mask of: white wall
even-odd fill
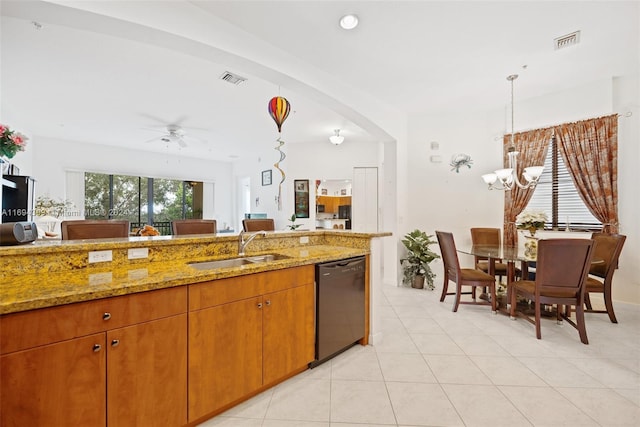
[[[214,184],[216,196],[206,198],[210,204],[205,211],[213,211],[212,218],[218,220],[218,224],[232,223],[232,186],[231,165],[227,163],[184,157],[178,157],[93,144],[57,140],[34,136],[32,140],[31,152],[33,157],[33,169],[29,172],[36,180],[36,197],[47,193],[50,197],[64,199],[69,197],[66,193],[65,171],[84,171],[187,180],[201,181]]]
[[[484,113],[460,111],[454,115],[426,116],[411,116],[409,122],[409,156],[407,166],[409,175],[407,189],[409,201],[406,207],[398,209],[406,217],[397,234],[401,235],[418,227],[431,235],[436,230],[453,231],[458,246],[470,244],[470,227],[475,226],[503,227],[503,191],[488,191],[481,178],[482,174],[495,169],[501,164],[502,134],[510,131],[510,124],[505,118],[505,111],[491,111]],[[634,112],[632,118],[619,118],[618,190],[621,233],[627,235],[627,242],[623,251],[614,289],[614,299],[640,303],[640,259],[638,259],[640,234],[637,226],[638,209],[637,192],[639,152],[638,147],[638,77],[632,76],[622,79],[600,81],[554,94],[515,102],[515,131],[547,126],[628,111]],[[457,174],[448,164],[452,155],[458,153],[470,154],[474,162],[471,169],[463,168]],[[432,154],[441,154],[443,163],[431,163],[429,159]],[[442,265],[439,259],[434,265],[434,271],[442,278]],[[435,151],[430,149],[430,141],[438,141],[440,148]],[[471,266],[471,259],[461,256],[461,263]]]
[[[286,143],[282,148],[287,157],[279,165],[285,171],[285,180],[282,184],[282,210],[279,211],[276,201],[281,174],[273,165],[280,157],[278,153],[274,148],[277,144],[266,145],[265,149],[255,155],[254,159],[248,162],[238,162],[234,164],[234,177],[251,176],[251,212],[262,212],[275,219],[276,223],[276,229],[285,229],[294,210],[293,189],[293,181],[299,179],[309,180],[310,190],[310,219],[297,219],[295,223],[301,223],[303,228],[315,229],[315,180],[330,179],[353,179],[353,167],[374,167],[379,165],[378,144],[353,143],[346,140],[342,145],[334,146],[327,140],[314,143]],[[273,168],[273,184],[269,186],[261,186],[260,171]],[[259,198],[259,203],[256,207],[256,198]]]

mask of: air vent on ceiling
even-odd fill
[[[247,79],[236,74],[230,73],[232,72],[225,71],[220,77],[220,79],[236,85],[237,85],[247,80]]]
[[[554,46],[555,50],[564,48],[578,44],[580,40],[580,31],[576,31],[569,34],[554,39]]]

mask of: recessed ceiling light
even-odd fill
[[[358,24],[358,17],[353,14],[349,14],[342,17],[339,22],[341,27],[342,28],[346,30],[350,30],[355,28]]]

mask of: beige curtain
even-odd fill
[[[618,233],[617,174],[617,135],[618,115],[614,114],[609,116],[560,125],[554,128],[559,150],[570,173],[580,196],[593,215],[603,223],[603,232],[612,233]]]
[[[537,165],[543,165],[549,145],[550,140],[553,134],[553,128],[548,128],[528,131],[515,134],[514,143],[517,151],[519,151],[517,173],[521,183],[524,179],[522,173],[525,167]],[[508,245],[515,245],[517,242],[517,229],[515,221],[517,216],[526,206],[533,194],[533,189],[521,189],[514,185],[513,189],[505,192],[504,224],[503,226],[504,234],[503,242]],[[504,162],[506,168],[508,165],[508,149],[510,145],[510,135],[505,135],[503,140]]]

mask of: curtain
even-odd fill
[[[603,233],[618,233],[617,178],[617,126],[618,115],[614,115],[560,125],[554,128],[560,153],[571,175],[580,196],[590,211],[603,225]]]
[[[525,167],[537,165],[543,165],[553,132],[553,128],[544,128],[518,133],[514,135],[514,144],[518,152],[519,150],[517,173],[520,180],[524,180],[522,173]],[[533,194],[534,189],[522,189],[516,185],[509,191],[505,191],[504,226],[503,224],[504,235],[503,242],[508,245],[515,245],[517,242],[517,229],[515,221],[518,214],[523,211]],[[504,153],[503,157],[504,167],[508,167],[508,150],[511,144],[511,135],[505,135],[503,141]]]

